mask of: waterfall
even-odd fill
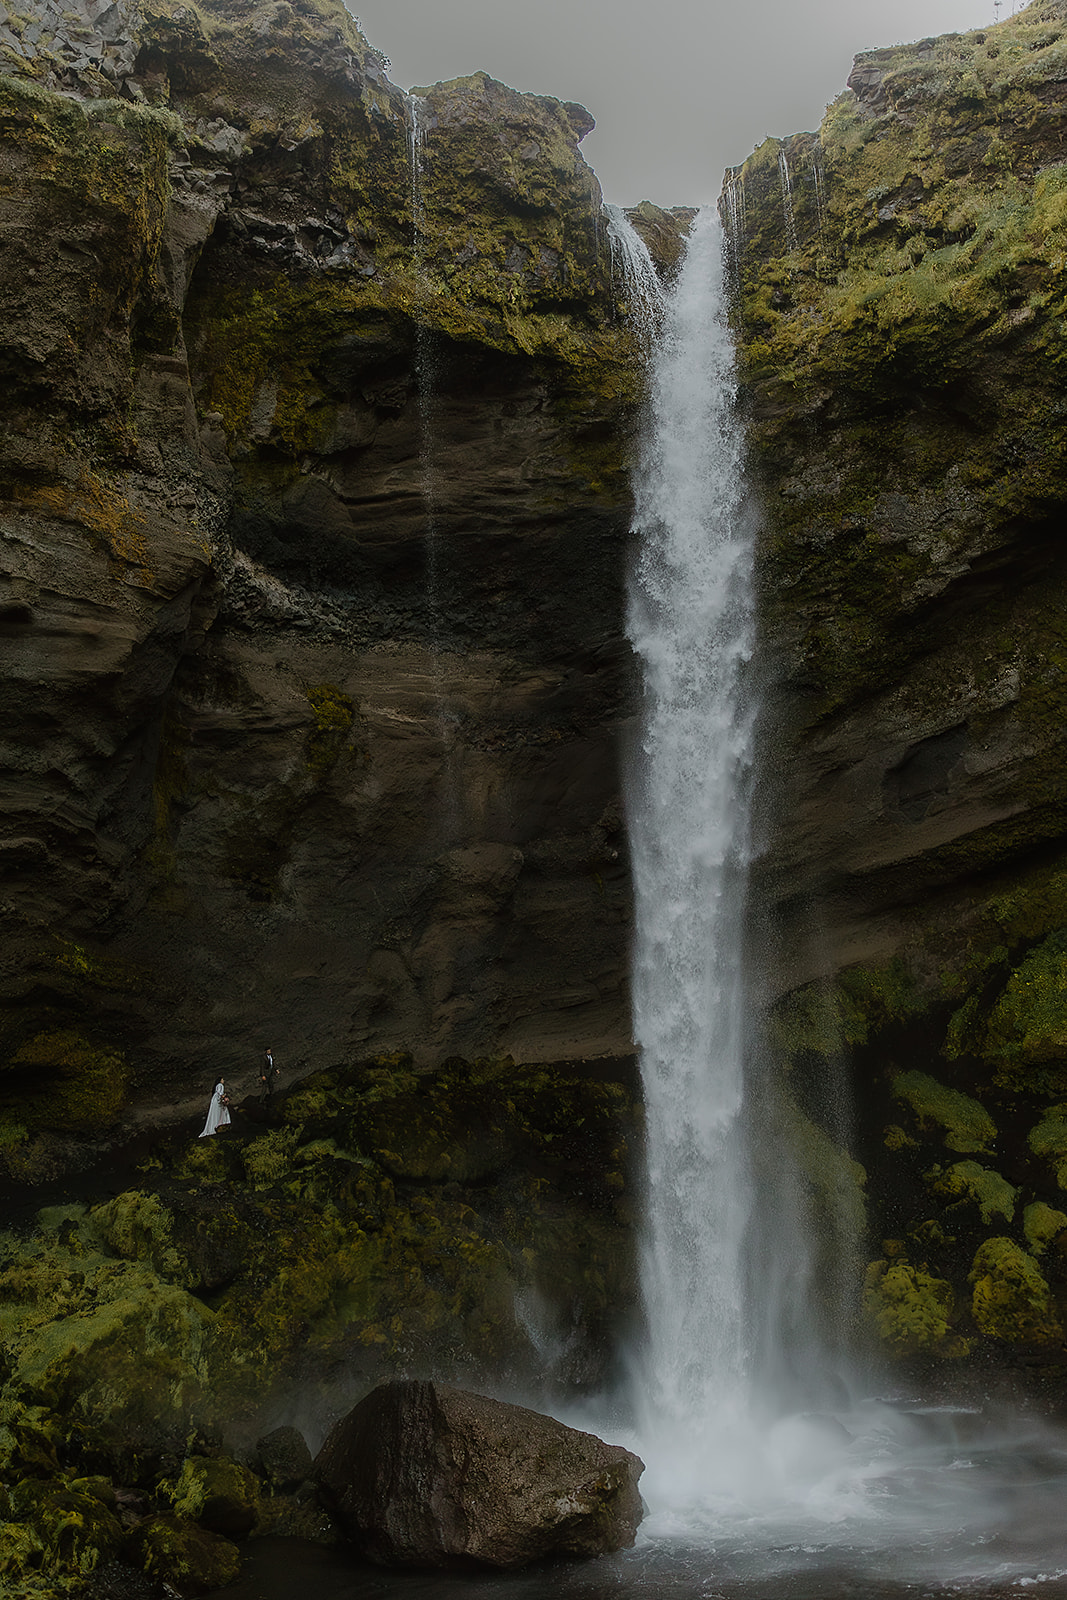
[[[439,351],[435,333],[425,320],[425,204],[423,190],[426,100],[421,96],[407,95],[412,237],[412,269],[416,282],[415,347],[414,356],[418,429],[419,489],[424,509],[425,594],[430,626],[430,689],[433,727],[441,749],[441,779],[436,820],[446,839],[458,834],[462,809],[457,764],[455,713],[449,703],[444,636],[446,610],[442,579],[440,513],[441,487],[437,440],[439,429]]]
[[[814,186],[817,222],[819,233],[822,234],[824,223],[825,204],[823,190],[823,175],[819,159],[818,146],[812,149],[811,157],[812,173]]]
[[[603,210],[607,220],[613,287],[621,285],[626,315],[639,338],[647,344],[658,328],[664,307],[664,291],[648,250],[621,207],[605,203]],[[621,310],[616,299],[616,315]]]
[[[746,197],[743,172],[740,168],[727,169],[723,191],[723,199],[727,220],[726,229],[732,264],[735,275],[739,272],[741,255],[744,248],[747,228],[747,218]]]
[[[783,218],[787,250],[791,252],[798,250],[798,238],[796,230],[793,203],[791,178],[788,161],[784,147],[779,146],[778,163],[782,196]]]
[[[409,93],[405,98],[409,117],[409,129],[410,202],[413,232],[413,250],[417,271],[421,261],[423,208],[422,185],[422,159],[424,135],[423,113],[425,102],[423,97]]]
[[[753,750],[753,712],[747,677],[754,639],[752,535],[745,507],[741,429],[734,412],[733,350],[722,307],[722,236],[714,210],[699,212],[652,362],[648,427],[635,482],[634,533],[640,547],[630,585],[628,631],[644,672],[642,743],[629,790],[636,905],[633,1000],[647,1118],[647,1216],[642,1249],[642,1282],[647,1334],[637,1385],[638,1426],[651,1474],[669,1474],[676,1504],[722,1464],[733,1473],[734,1442],[748,1430],[749,1377],[745,1323],[745,1237],[749,1219],[751,1178],[744,1127],[745,979],[741,957],[748,858],[748,792]]]

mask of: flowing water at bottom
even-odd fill
[[[786,1418],[769,1429],[764,1448],[765,1481],[762,1494],[737,1502],[722,1494],[682,1516],[668,1502],[652,1502],[633,1549],[598,1561],[555,1563],[505,1575],[388,1572],[365,1565],[341,1548],[313,1548],[283,1540],[248,1545],[245,1573],[226,1594],[233,1600],[402,1600],[653,1600],[943,1600],[955,1596],[986,1600],[1034,1595],[1035,1600],[1067,1598],[1067,1435],[1040,1419],[1010,1411],[941,1407],[898,1399],[872,1398],[833,1416]]]

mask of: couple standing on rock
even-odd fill
[[[204,1127],[199,1137],[213,1136],[220,1127],[230,1126],[229,1106],[230,1102],[226,1092],[224,1079],[220,1078],[213,1093]],[[260,1072],[260,1080],[264,1098],[269,1101],[272,1095],[278,1070],[275,1065],[271,1048],[267,1046]]]

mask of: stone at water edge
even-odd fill
[[[593,1557],[632,1546],[643,1511],[637,1485],[644,1465],[634,1454],[533,1411],[435,1382],[409,1380],[382,1383],[333,1428],[315,1462],[316,1477],[333,1499],[338,1517],[362,1553],[379,1564],[436,1567],[515,1567],[552,1555]]]

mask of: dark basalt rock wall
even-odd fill
[[[547,1059],[627,1054],[629,893],[619,799],[620,740],[631,702],[631,666],[620,623],[629,502],[622,462],[638,384],[635,353],[613,285],[597,182],[576,149],[591,120],[581,107],[511,91],[482,75],[427,90],[419,101],[415,166],[412,110],[340,4],[96,6],[10,17],[2,33],[0,363],[8,410],[0,452],[1,618],[7,678],[0,828],[7,928],[0,992],[0,1096],[11,1134],[110,1124],[132,1093],[140,1105],[197,1091],[222,1068],[250,1080],[265,1042],[288,1071],[400,1046],[429,1063],[457,1050]],[[677,224],[651,207],[643,224],[677,248]]]
[[[1067,851],[1067,698],[1063,343],[1067,198],[1067,12],[1040,2],[993,28],[864,55],[818,133],[765,144],[728,179],[723,199],[737,274],[742,371],[766,529],[762,558],[764,629],[773,686],[764,737],[775,776],[758,873],[778,1007],[774,1026],[805,1109],[840,1127],[843,1062],[859,1122],[856,1150],[867,1169],[871,1235],[866,1311],[889,1350],[906,1359],[972,1358],[1061,1371],[1067,1294],[1063,1104],[1067,1091]]]

